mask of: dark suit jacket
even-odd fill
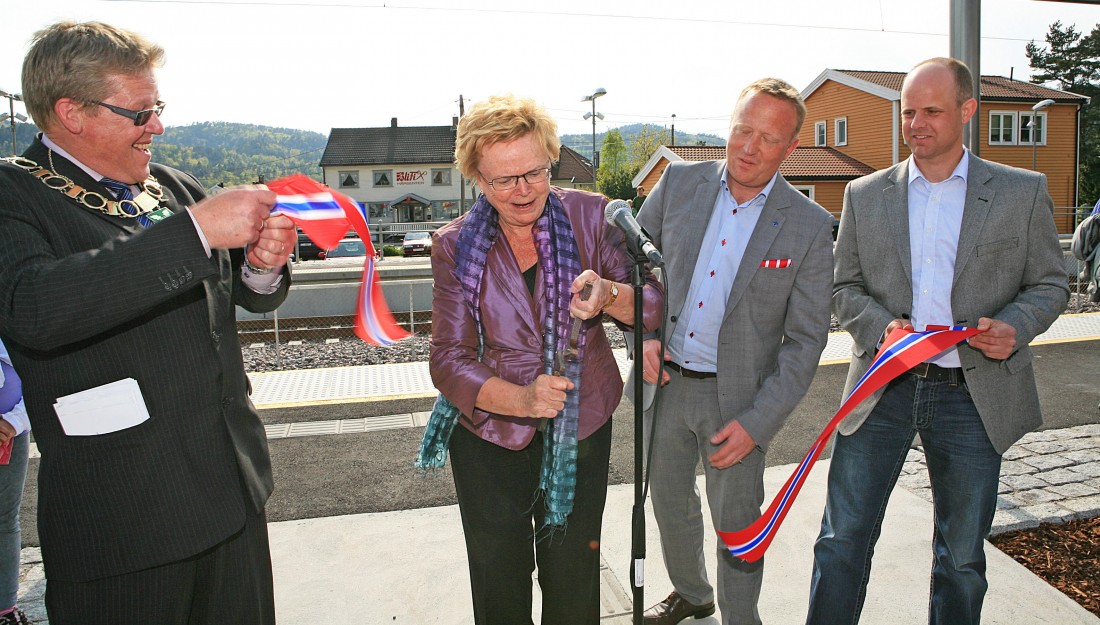
[[[208,259],[190,216],[182,209],[205,197],[195,178],[155,164],[151,172],[164,187],[167,204],[176,214],[148,229],[79,205],[16,167],[0,164],[0,333],[24,382],[25,400],[42,458],[38,482],[38,523],[45,568],[48,578],[81,581],[130,572],[183,559],[221,542],[243,526],[246,509],[261,511],[273,485],[265,431],[251,402],[235,326],[234,303],[256,312],[273,310],[284,300],[289,286],[288,274],[275,294],[258,295],[240,283],[241,250],[218,250]],[[97,436],[65,436],[53,407],[56,398],[126,378],[137,379],[151,418],[135,427]],[[53,161],[59,172],[85,188],[106,195],[106,190],[73,164],[54,153]],[[46,147],[36,141],[23,156],[46,165]]]
[[[832,284],[832,217],[779,176],[763,207],[740,264],[728,300],[719,338],[717,367],[720,411],[723,424],[736,418],[761,447],[766,447],[808,388],[817,369],[820,356],[826,344],[830,321],[829,300]],[[705,232],[721,187],[721,178],[726,164],[724,160],[692,163],[670,163],[647,199],[637,218],[663,253],[668,284],[668,334],[672,333],[685,302]],[[791,259],[787,268],[763,268],[761,262],[772,259]]]
[[[993,446],[1002,454],[1025,433],[1042,424],[1029,342],[1049,327],[1065,307],[1068,299],[1068,283],[1044,175],[991,162],[970,155],[966,194],[952,284],[951,306],[956,325],[976,326],[981,316],[1002,320],[1016,328],[1017,351],[1005,360],[992,360],[967,345],[960,345],[958,351],[968,388]],[[841,325],[853,335],[853,353],[845,396],[869,367],[883,332],[890,322],[912,311],[912,277],[908,207],[909,160],[851,182],[846,189],[836,252],[834,308]],[[882,390],[858,406],[839,426],[840,433],[849,435],[859,428],[881,396]]]
[[[464,414],[459,423],[485,440],[515,450],[528,446],[541,420],[488,413],[473,406],[483,384],[494,375],[517,385],[527,385],[543,372],[542,339],[545,314],[545,299],[541,280],[537,280],[534,297],[529,292],[505,237],[499,236],[488,253],[481,293],[481,307],[485,346],[483,361],[477,361],[477,334],[473,317],[463,300],[461,286],[455,275],[455,249],[464,216],[437,230],[433,237],[433,324],[430,365],[434,385]],[[582,270],[593,269],[599,276],[621,283],[630,283],[632,265],[621,231],[606,224],[602,216],[607,197],[589,192],[555,188],[551,191],[560,197],[577,243]],[[607,421],[621,399],[623,381],[601,323],[591,319],[583,325],[587,338],[581,383],[579,439],[585,439]],[[644,292],[644,322],[648,329],[656,328],[661,317],[662,289],[651,274]]]

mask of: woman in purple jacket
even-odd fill
[[[537,564],[542,595],[542,625],[599,623],[599,545],[608,474],[612,414],[621,397],[623,383],[600,317],[605,313],[624,328],[634,321],[634,296],[629,281],[632,264],[621,233],[603,222],[604,195],[550,186],[551,167],[561,152],[556,123],[534,100],[499,95],[474,106],[458,123],[455,164],[484,191],[468,213],[435,232],[433,250],[434,299],[430,367],[434,384],[453,407],[457,424],[448,443],[467,547],[476,624],[480,625],[532,623],[531,575]],[[643,293],[645,330],[653,330],[660,322],[663,293],[651,274]],[[429,431],[444,422],[436,409]]]

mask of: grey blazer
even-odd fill
[[[1016,329],[1018,350],[1006,360],[993,360],[965,344],[958,349],[967,385],[993,446],[1001,453],[1042,422],[1028,344],[1057,318],[1068,302],[1068,287],[1045,175],[989,162],[971,155],[964,209],[954,273],[951,304],[956,325],[975,326],[981,316],[1006,321]],[[839,322],[853,336],[853,355],[845,390],[845,397],[868,367],[887,324],[912,310],[912,278],[907,199],[908,161],[853,181],[846,189],[837,246],[833,306]],[[858,430],[881,395],[881,391],[858,406],[839,428],[845,436]]]
[[[831,286],[833,217],[792,187],[780,176],[770,193],[743,256],[726,307],[726,313],[719,336],[718,371],[719,407],[723,424],[736,418],[761,447],[765,448],[809,387],[826,343],[830,323],[829,296]],[[670,163],[640,211],[637,219],[663,253],[668,284],[669,315],[665,329],[670,335],[683,308],[710,216],[720,190],[725,161]],[[761,262],[774,259],[791,259],[787,268],[763,268]]]

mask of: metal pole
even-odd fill
[[[593,190],[595,190],[596,186],[596,121],[595,98],[592,98],[592,159],[591,163],[592,167],[593,185]]]
[[[970,68],[973,76],[973,92],[978,105],[974,115],[964,131],[964,143],[974,155],[979,155],[981,142],[980,130],[981,110],[981,80],[980,47],[981,25],[980,16],[981,0],[950,0],[950,18],[949,22],[950,56],[963,62]]]
[[[18,156],[16,141],[17,136],[16,133],[16,121],[14,108],[15,94],[12,94],[8,96],[9,101],[10,115],[9,121],[11,125],[11,138],[12,156]]]
[[[283,367],[281,357],[280,345],[279,322],[278,312],[277,309],[273,312],[274,334],[274,344],[276,355],[277,367],[280,371]]]

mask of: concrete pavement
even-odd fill
[[[270,523],[279,622],[291,624],[472,623],[464,544],[457,506],[438,507]],[[1100,425],[1084,425],[1029,434],[1006,454],[995,532],[1100,514]],[[894,494],[877,552],[863,622],[906,625],[926,622],[932,509],[928,499],[919,450],[912,453]],[[800,623],[804,615],[814,541],[824,501],[827,460],[817,465],[768,554],[761,613],[767,624]],[[355,400],[340,380],[379,391],[380,399],[421,396],[419,366],[386,365],[379,368],[352,368],[332,374],[287,372],[253,375],[257,404],[288,405]],[[990,545],[988,549],[990,587],[982,622],[997,624],[1023,623],[1098,624],[1099,620]],[[607,565],[603,574],[604,622],[630,624],[630,519],[634,486],[618,485],[609,488],[601,553]],[[36,548],[25,549],[20,603],[35,623],[46,623],[42,600],[44,581]],[[649,514],[645,576],[647,605],[664,597],[671,588],[663,568],[655,522]],[[1100,315],[1064,316],[1045,340],[1090,340],[1100,336]],[[362,424],[312,425],[294,432],[294,423],[268,427],[271,438],[367,430],[368,418]],[[793,465],[769,467],[764,474],[768,499],[789,476]],[[842,357],[845,335],[837,335],[823,360]],[[298,387],[296,393],[285,396],[266,395],[265,385]],[[386,416],[387,427],[411,427],[424,416],[409,414],[410,423]],[[363,384],[363,377],[386,379],[386,385]],[[711,625],[721,622],[713,617],[690,622]],[[713,572],[716,547],[708,550]]]

